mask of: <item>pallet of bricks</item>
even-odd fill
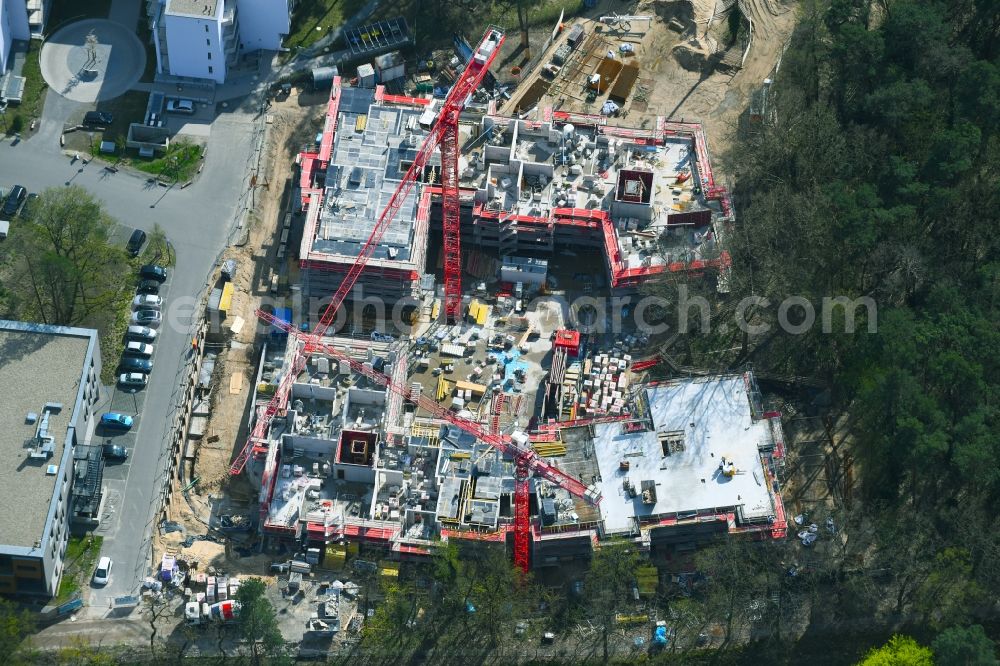
[[[581,407],[585,408],[588,414],[619,414],[623,413],[629,382],[629,369],[632,359],[629,354],[610,353],[600,353],[593,357],[592,363],[586,364],[581,397]]]

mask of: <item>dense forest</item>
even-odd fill
[[[675,338],[665,350],[678,364],[733,369],[749,363],[763,373],[812,378],[829,387],[823,411],[843,428],[844,454],[853,457],[855,502],[841,509],[842,540],[815,563],[810,608],[813,625],[832,632],[905,627],[928,640],[947,627],[995,619],[1000,591],[1000,534],[993,528],[1000,501],[1000,280],[1000,238],[997,234],[1000,175],[1000,4],[987,0],[926,1],[808,0],[801,5],[799,23],[768,92],[769,108],[763,123],[741,132],[725,159],[738,217],[727,244],[734,261],[729,293],[721,297],[693,282],[686,286],[713,301],[712,330]],[[793,334],[779,327],[778,304],[790,297],[802,297],[814,306],[817,322],[805,332]],[[833,308],[832,332],[823,332],[819,319],[823,298],[872,299],[874,309],[856,308],[854,332],[845,332],[845,309]],[[768,303],[748,310],[751,323],[769,328],[753,336],[722,326],[751,295]],[[796,324],[805,312],[793,306],[786,314]],[[677,283],[657,287],[669,296]]]

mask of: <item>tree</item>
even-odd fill
[[[153,228],[148,235],[148,243],[144,256],[148,256],[149,262],[165,266],[173,266],[174,260],[173,249],[168,240],[165,232],[159,224],[154,224]]]
[[[8,298],[7,309],[18,318],[47,324],[70,325],[90,323],[114,310],[113,304],[129,286],[128,258],[124,248],[111,242],[116,223],[104,210],[103,206],[81,187],[48,188],[30,209],[26,218],[12,226],[3,260],[12,278],[7,281]]]
[[[156,638],[158,634],[160,619],[170,615],[172,611],[171,606],[163,594],[153,596],[147,596],[143,602],[150,628],[149,647],[151,656],[156,657]]]
[[[5,599],[0,598],[0,650],[4,654],[9,656],[17,654],[23,640],[35,630],[35,624],[34,615],[28,611],[18,609],[17,605]]]
[[[939,634],[932,643],[936,666],[995,666],[999,663],[996,656],[996,645],[986,634],[982,626],[978,625],[974,625],[967,627],[952,627]]]
[[[523,609],[523,596],[519,593],[520,573],[507,557],[506,553],[498,549],[489,549],[473,562],[468,600],[476,609],[472,619],[475,627],[487,636],[491,647],[502,647],[501,637],[510,635],[515,619],[521,616]]]
[[[933,655],[929,648],[919,645],[913,638],[902,635],[894,635],[884,646],[877,648],[873,648],[859,664],[859,666],[934,666]]]
[[[632,588],[635,583],[636,570],[639,564],[639,556],[633,545],[626,543],[608,543],[594,552],[585,582],[585,594],[590,618],[599,631],[605,664],[609,658],[609,636],[616,626],[616,614],[630,599]]]
[[[240,604],[238,631],[240,635],[249,645],[253,664],[260,664],[266,662],[271,663],[282,655],[284,647],[284,640],[278,626],[276,613],[274,608],[266,596],[266,586],[260,578],[250,578],[242,582],[235,598]]]

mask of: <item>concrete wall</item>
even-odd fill
[[[26,3],[19,0],[0,0],[8,14],[8,19],[10,23],[11,35],[13,39],[24,40],[30,39],[31,34],[26,6]],[[43,2],[43,9],[47,12],[46,2]]]
[[[0,0],[0,72],[6,71],[12,41],[13,41],[12,29],[10,17],[11,12],[9,7],[12,3],[12,0]]]
[[[163,19],[166,30],[170,75],[214,80],[218,83],[224,82],[226,74],[226,60],[224,50],[222,30],[222,12],[225,4],[218,2],[217,16],[204,18],[164,14]]]
[[[25,3],[20,0],[0,0],[0,73],[6,71],[10,55],[12,42],[16,40],[28,40],[30,36]]]
[[[240,23],[239,37],[242,48],[247,51],[266,50],[279,50],[282,46],[282,40],[290,33],[291,0],[237,0],[237,8]]]
[[[350,482],[374,485],[375,481],[375,471],[372,467],[343,463],[334,463],[332,466],[332,475],[334,479],[343,480]]]

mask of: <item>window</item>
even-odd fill
[[[208,73],[210,74],[214,73],[214,70],[212,66],[209,66],[208,69]]]
[[[205,32],[208,33],[209,31],[209,27],[206,23],[206,25],[204,25]]]
[[[206,44],[207,46],[211,46],[211,41],[210,39],[206,39]]]
[[[207,57],[208,55],[208,60],[211,60],[212,58],[212,53],[210,52],[208,52]]]

